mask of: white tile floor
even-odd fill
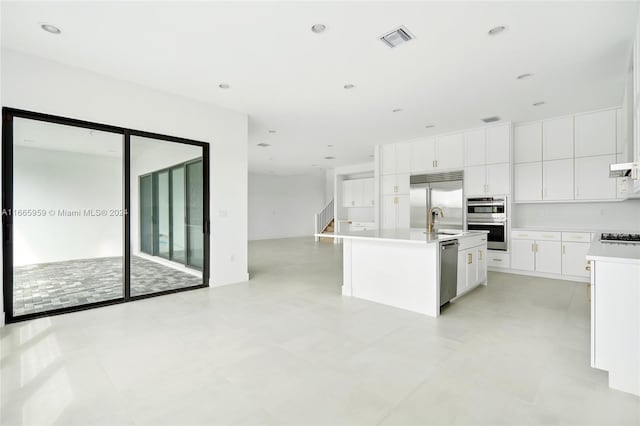
[[[439,320],[339,295],[341,256],[339,247],[306,239],[257,241],[250,244],[251,281],[245,284],[200,290],[7,326],[1,330],[0,423],[4,425],[77,424],[134,425],[252,425],[257,424],[382,425],[532,425],[640,425],[640,399],[606,388],[606,373],[589,368],[589,312],[584,284],[495,273],[491,273],[489,286],[477,290],[452,305]]]

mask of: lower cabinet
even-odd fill
[[[547,273],[560,274],[562,271],[561,256],[561,242],[555,241],[539,241],[535,240],[535,271],[540,272]]]
[[[531,271],[535,271],[535,261],[534,242],[531,240],[527,240],[513,239],[511,243],[511,268],[516,270]]]
[[[479,284],[484,283],[487,278],[487,250],[486,245],[460,250],[458,254],[457,283],[457,296],[463,293]]]
[[[589,273],[586,269],[586,256],[590,246],[590,243],[574,242],[562,242],[562,273],[566,275],[589,277]]]

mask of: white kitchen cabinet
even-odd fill
[[[535,122],[515,126],[514,133],[514,161],[516,164],[521,163],[534,162],[542,160],[542,122]]]
[[[434,138],[430,138],[425,140],[415,141],[410,144],[411,153],[410,158],[411,164],[410,168],[412,173],[430,172],[435,172],[453,169],[463,169],[464,147],[463,133],[458,133]]]
[[[435,169],[436,151],[435,145],[436,143],[435,137],[423,140],[415,141],[410,144],[411,156],[410,160],[411,162],[411,173],[422,172],[430,172]]]
[[[533,240],[519,239],[513,239],[511,242],[511,268],[516,270],[531,271],[531,272],[535,270],[535,261],[534,242]]]
[[[467,166],[486,165],[486,153],[485,132],[485,128],[480,129],[476,129],[464,132],[463,134],[464,144],[464,165]]]
[[[464,190],[465,196],[484,195],[486,191],[486,166],[481,165],[479,166],[473,166],[465,167],[464,174]]]
[[[465,292],[468,286],[467,275],[467,260],[468,262],[467,253],[470,250],[459,250],[458,254],[457,273],[457,290],[456,294],[460,295]]]
[[[524,163],[514,165],[514,195],[515,201],[538,201],[542,200],[542,187],[543,183],[542,168],[542,162],[535,162],[533,163]]]
[[[487,278],[487,249],[485,244],[481,245],[459,250],[458,254],[457,279],[457,295],[460,295],[470,289],[482,283],[486,282]]]
[[[410,144],[406,143],[396,143],[394,144],[388,144],[382,145],[380,151],[382,156],[381,167],[381,174],[385,175],[390,174],[409,173],[411,162]]]
[[[382,198],[382,229],[403,229],[409,227],[409,214],[409,195],[384,195]]]
[[[551,119],[543,121],[543,160],[553,160],[574,158],[574,116]]]
[[[510,254],[502,251],[494,250],[487,250],[487,267],[507,269],[510,268]]]
[[[575,159],[575,200],[603,200],[616,199],[617,194],[616,179],[609,178],[609,165],[616,162],[616,157],[614,153],[610,155],[578,158]]]
[[[382,194],[386,195],[397,194],[408,194],[410,187],[410,178],[409,174],[393,174],[391,175],[386,175],[382,176],[381,182]]]
[[[574,200],[574,160],[571,158],[543,162],[543,200],[555,201],[570,200]]]
[[[588,277],[589,273],[585,268],[587,263],[586,256],[590,246],[590,243],[586,242],[568,242],[562,241],[562,274],[564,275]]]
[[[575,157],[582,157],[595,156],[609,154],[615,154],[616,150],[616,109],[608,110],[576,115],[575,118]]]
[[[536,240],[534,249],[535,253],[535,271],[545,273],[561,274],[562,270],[561,253],[561,242],[555,241]]]
[[[370,207],[374,205],[374,187],[373,178],[367,178],[363,179],[355,179],[343,181],[343,207]]]
[[[485,282],[487,279],[487,251],[486,246],[475,247],[475,251],[477,260],[476,279],[475,283],[478,284]]]
[[[484,166],[471,166],[465,168],[464,184],[465,196],[484,195],[502,195],[509,194],[510,188],[510,176],[509,171],[510,167],[509,163],[501,163],[499,164],[492,164]]]
[[[490,164],[486,166],[486,188],[485,195],[494,195],[509,194],[510,190],[510,163],[498,163],[496,164]]]
[[[437,170],[462,169],[464,165],[463,163],[464,153],[464,144],[463,133],[457,133],[455,134],[447,135],[436,139],[436,152],[435,165]]]
[[[507,163],[511,162],[510,153],[511,127],[507,122],[507,124],[499,125],[486,128],[486,164]]]

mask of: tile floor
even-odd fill
[[[377,304],[340,296],[341,247],[304,238],[250,242],[250,283],[199,290],[12,325],[0,329],[1,345],[1,425],[264,425],[640,425],[640,398],[608,389],[606,373],[589,368],[589,312],[584,284],[490,272],[490,284],[473,292],[453,304],[438,320]]]
[[[21,266],[14,268],[14,312],[16,316],[91,303],[123,298],[122,257],[104,257]],[[137,256],[132,256],[131,269],[131,289],[133,296],[141,295],[202,284],[202,279],[195,276]]]

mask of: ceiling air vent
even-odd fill
[[[406,28],[402,26],[394,30],[379,38],[384,43],[391,48],[395,47],[398,45],[411,40],[415,38]]]
[[[497,116],[493,116],[491,117],[483,118],[482,121],[486,123],[490,123],[500,121],[500,118]]]
[[[265,148],[270,146],[270,144],[266,143],[258,143],[257,146]]]

